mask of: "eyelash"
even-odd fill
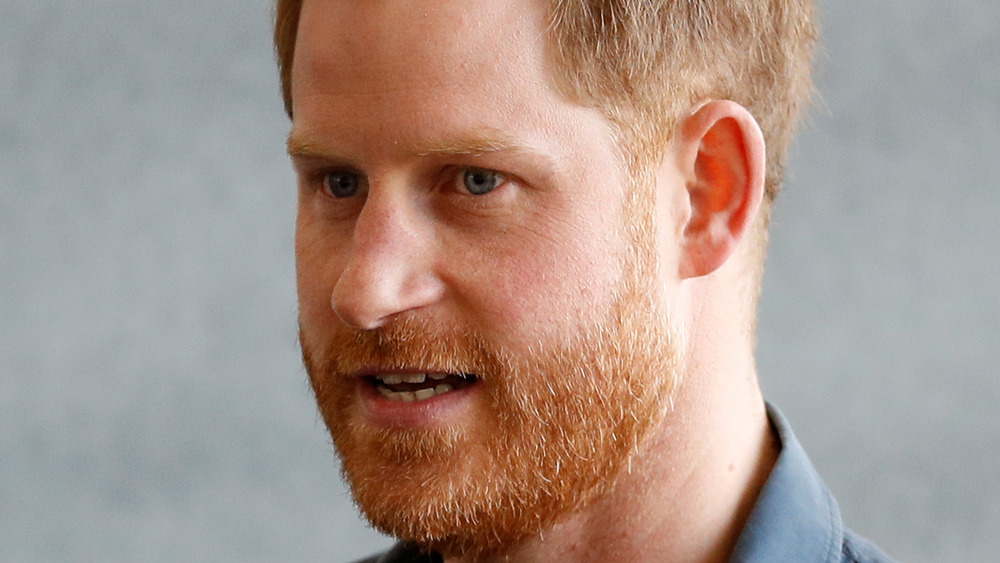
[[[364,185],[364,179],[362,175],[354,171],[348,170],[342,170],[336,169],[322,172],[320,176],[320,182],[323,189],[326,194],[336,199],[342,199],[355,196],[357,192],[363,189]],[[350,176],[353,180],[354,184],[352,193],[342,195],[336,195],[334,187],[330,179],[333,176],[338,174],[344,177]],[[345,187],[343,181],[339,187]]]
[[[458,170],[453,181],[457,184],[461,181],[464,185],[465,191],[474,196],[482,196],[493,192],[503,187],[509,180],[508,176],[501,172],[490,169],[475,167],[466,167]],[[470,173],[482,179],[485,177],[495,180],[495,185],[484,192],[475,192],[470,188],[467,180]]]
[[[503,188],[511,179],[510,175],[494,169],[470,166],[463,166],[459,167],[453,167],[443,176],[447,179],[441,186],[449,187],[462,194],[477,197],[484,196]],[[357,195],[366,189],[366,183],[364,175],[354,170],[336,168],[320,170],[316,173],[314,183],[329,197],[336,199],[346,199]],[[472,192],[465,182],[465,175],[471,172],[496,178],[496,185],[488,190],[480,193]],[[351,193],[342,195],[334,194],[334,189],[330,182],[331,176],[337,175],[352,176],[356,184]],[[345,187],[342,183],[341,187]]]

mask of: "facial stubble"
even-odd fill
[[[539,342],[529,351],[511,351],[484,333],[433,325],[414,316],[404,316],[372,331],[345,331],[322,347],[311,345],[306,326],[300,327],[304,361],[320,408],[342,462],[342,472],[355,501],[371,524],[385,533],[443,553],[475,557],[506,549],[542,532],[609,492],[665,413],[676,386],[679,372],[677,344],[655,287],[656,267],[649,214],[633,207],[637,219],[627,225],[632,244],[623,260],[623,279],[612,305],[570,336],[557,342]],[[352,373],[373,365],[387,370],[419,367],[430,372],[477,374],[476,416],[459,427],[391,429],[369,425],[361,418]]]

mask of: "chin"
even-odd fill
[[[303,342],[303,356],[320,408],[342,462],[342,472],[361,511],[373,526],[385,533],[446,554],[484,555],[514,546],[536,536],[608,493],[625,467],[666,412],[676,383],[677,358],[671,332],[624,322],[635,319],[618,311],[607,321],[558,346],[536,347],[530,355],[514,355],[477,333],[445,334],[412,320],[336,340],[347,344],[314,351]],[[372,381],[356,375],[372,365],[389,370],[420,366],[428,371],[476,374],[475,385],[423,401],[388,404],[389,399],[367,387]]]

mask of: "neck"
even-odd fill
[[[721,305],[713,305],[715,311],[700,307],[686,316],[691,322],[684,378],[672,408],[609,494],[567,520],[490,561],[595,561],[599,560],[705,562],[726,561],[778,454],[778,446],[772,435],[754,368],[752,336],[729,321],[733,329],[727,331]],[[692,299],[691,303],[714,303],[709,299]]]

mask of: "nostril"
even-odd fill
[[[383,324],[385,315],[378,313],[370,301],[366,302],[356,296],[339,298],[335,289],[331,302],[332,308],[341,321],[353,328],[364,330],[369,330],[377,328]]]
[[[374,270],[372,261],[366,260],[360,265],[352,262],[342,271],[331,294],[331,307],[342,321],[353,328],[366,329],[377,328],[380,319],[385,315],[382,311],[386,306],[385,276]]]
[[[331,307],[341,320],[352,327],[365,330],[377,328],[396,315],[428,306],[440,300],[444,293],[444,284],[434,273],[426,270],[413,263],[397,262],[394,268],[378,268],[369,263],[366,268],[345,269],[333,290],[331,297]]]

